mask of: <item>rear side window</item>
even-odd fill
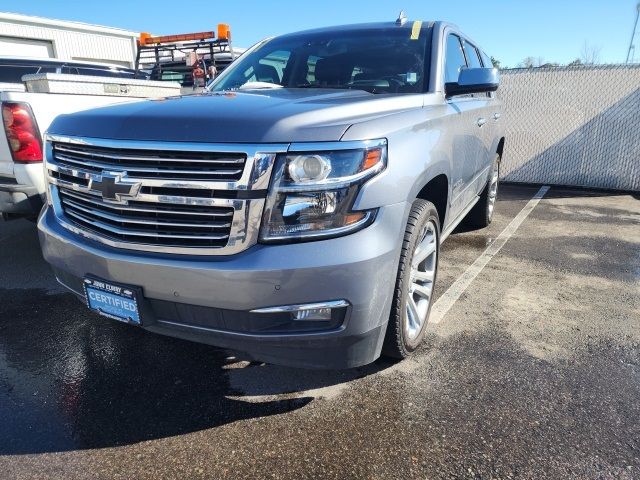
[[[193,86],[193,77],[191,71],[191,67],[187,66],[185,62],[173,62],[169,63],[156,64],[153,69],[150,75],[150,80],[161,81],[174,81],[179,83],[184,87],[189,87]]]
[[[78,73],[77,67],[63,66],[61,70],[61,74],[77,75]]]
[[[481,56],[484,68],[492,68],[493,66],[493,62],[492,62],[490,57],[483,52],[481,52]]]
[[[479,55],[478,51],[475,46],[467,42],[464,42],[464,49],[466,56],[469,68],[481,68],[482,66]]]
[[[26,66],[22,65],[18,66],[14,65],[4,65],[0,64],[0,83],[22,83],[21,79],[23,75],[34,74],[38,72],[39,68],[38,66]]]
[[[134,78],[136,72],[131,71],[112,69],[105,68],[103,69],[98,68],[78,67],[77,70],[80,75],[93,76],[99,76],[121,78]]]
[[[460,39],[457,35],[449,34],[447,37],[446,45],[445,68],[445,83],[456,83],[458,80],[460,70],[467,66]]]

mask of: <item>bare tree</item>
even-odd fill
[[[528,56],[523,59],[518,65],[518,67],[523,68],[535,68],[540,67],[540,66],[545,64],[545,61],[543,57],[534,57]]]
[[[585,41],[582,48],[580,58],[581,62],[586,65],[592,65],[600,63],[600,57],[601,47],[593,45],[591,45],[586,41]]]

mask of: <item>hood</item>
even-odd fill
[[[338,141],[352,124],[405,110],[423,107],[423,95],[376,95],[359,90],[299,89],[270,89],[219,93],[208,93],[178,97],[170,97],[116,105],[60,116],[50,126],[48,133],[60,135],[129,140],[209,142],[214,143],[281,143],[314,141]]]

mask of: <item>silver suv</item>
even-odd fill
[[[114,106],[57,117],[45,139],[48,203],[38,222],[44,256],[52,266],[59,281],[102,315],[155,332],[242,351],[259,360],[293,366],[343,368],[367,364],[383,354],[403,359],[416,349],[427,331],[436,280],[440,244],[462,220],[481,228],[492,222],[504,139],[500,121],[501,106],[495,95],[499,76],[485,53],[456,27],[448,23],[400,20],[395,22],[326,28],[281,36],[258,43],[235,62],[203,94]]]

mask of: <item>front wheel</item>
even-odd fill
[[[440,235],[440,224],[437,210],[431,202],[419,199],[413,203],[405,232],[399,265],[392,308],[383,347],[383,355],[395,358],[406,358],[418,347],[424,337],[433,300],[434,288],[437,275]]]

